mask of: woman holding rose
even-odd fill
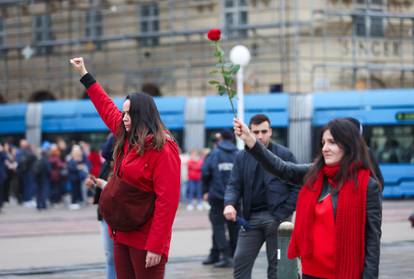
[[[311,164],[296,164],[284,161],[269,151],[255,139],[246,125],[235,119],[234,124],[235,133],[245,142],[248,150],[262,165],[266,170],[289,183],[296,184],[304,183],[297,200],[295,225],[288,251],[288,257],[292,259],[297,257],[301,258],[303,278],[308,279],[332,278],[339,279],[359,279],[378,278],[382,214],[381,193],[381,185],[372,170],[372,166],[366,145],[356,126],[347,119],[335,119],[331,121],[322,129],[319,141],[319,149],[315,161]]]

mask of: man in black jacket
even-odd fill
[[[222,139],[205,159],[202,168],[202,176],[204,199],[207,199],[210,205],[209,217],[212,227],[213,234],[212,237],[212,248],[209,255],[203,264],[214,264],[215,267],[231,267],[232,263],[231,258],[234,252],[237,240],[238,228],[234,222],[226,221],[223,215],[224,205],[224,192],[229,180],[233,166],[234,159],[238,150],[232,141],[234,137],[233,133],[229,130],[222,130],[221,135]],[[226,238],[226,224],[230,240],[229,242]]]
[[[237,213],[235,205],[241,200],[242,202],[242,216],[248,223],[248,227],[247,225],[239,231],[239,236],[236,251],[234,257],[234,278],[251,278],[251,274],[254,262],[264,242],[266,242],[266,248],[268,263],[268,278],[277,278],[277,239],[278,227],[280,223],[289,218],[295,210],[297,195],[300,187],[293,185],[287,185],[272,175],[266,172],[256,160],[247,151],[242,151],[236,157],[230,180],[225,193],[225,202],[224,215],[227,220],[236,221]],[[258,114],[251,118],[249,126],[251,130],[259,141],[263,143],[270,151],[288,161],[296,162],[292,153],[286,148],[278,144],[271,143],[271,139],[272,131],[270,127],[270,120],[266,115]]]

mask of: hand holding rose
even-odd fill
[[[255,145],[256,141],[256,139],[247,126],[238,119],[236,117],[233,122],[234,126],[234,131],[236,135],[237,136],[244,141],[246,145],[250,148],[251,148]]]

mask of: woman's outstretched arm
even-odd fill
[[[237,119],[234,119],[234,128],[235,134],[245,142],[246,146],[246,151],[252,154],[257,161],[262,165],[265,170],[276,176],[280,179],[288,183],[293,184],[297,184],[302,185],[304,177],[308,171],[311,165],[309,164],[298,164],[282,160],[282,159],[268,150],[264,145],[257,141],[253,134],[250,131],[248,127]]]
[[[122,114],[112,100],[100,85],[87,70],[82,57],[78,57],[70,60],[70,62],[73,66],[75,70],[80,74],[82,83],[85,87],[90,98],[101,118],[107,126],[111,131],[112,133],[116,134],[118,126],[122,123]]]

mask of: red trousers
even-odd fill
[[[158,265],[148,268],[145,267],[146,251],[144,250],[140,250],[118,243],[114,243],[114,258],[117,277],[119,279],[163,279],[164,277],[165,267],[166,261],[164,257],[162,257],[160,262]]]

